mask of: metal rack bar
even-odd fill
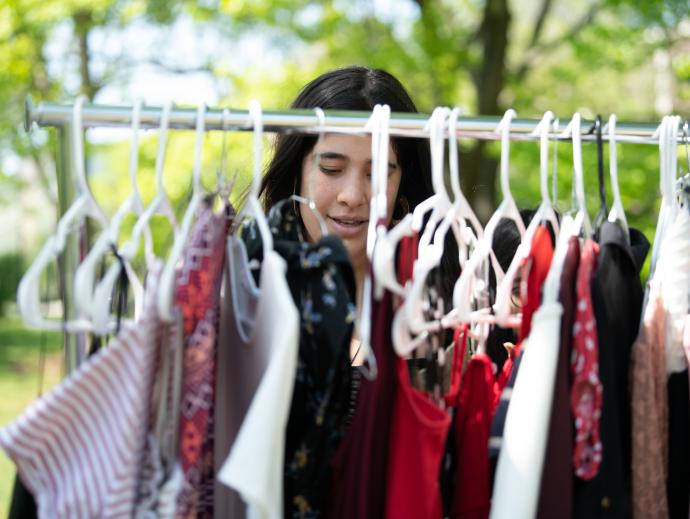
[[[325,111],[325,126],[320,127],[318,119],[312,110],[294,109],[281,111],[265,110],[262,115],[265,132],[295,132],[313,134],[323,131],[361,134],[368,133],[364,126],[371,114],[363,111]],[[71,121],[72,105],[48,103],[41,103],[36,107],[28,96],[25,105],[25,127],[28,132],[34,123],[44,127],[63,127]],[[130,125],[132,108],[128,106],[85,104],[83,108],[83,127],[126,127]],[[415,113],[391,113],[390,134],[397,137],[429,138],[429,131],[425,128],[430,115]],[[501,137],[494,131],[501,118],[497,116],[480,116],[476,117],[459,117],[458,122],[458,137],[488,140],[497,140]],[[206,130],[250,131],[252,127],[247,110],[229,109],[224,125],[222,108],[208,108],[206,115]],[[655,134],[659,123],[636,123],[616,122],[616,142],[644,144],[658,144]],[[196,108],[174,107],[171,112],[169,127],[176,129],[195,129]],[[538,140],[539,136],[531,135],[540,120],[516,118],[511,123],[511,140]],[[161,106],[144,106],[141,115],[141,128],[158,128],[161,111]],[[582,120],[582,141],[593,141],[597,138],[591,131],[594,121]],[[570,141],[570,137],[565,137],[559,132],[554,132],[551,139]],[[680,128],[678,142],[684,142],[687,138]],[[604,125],[602,136],[605,141],[609,139]],[[561,128],[566,128],[567,123],[564,119]]]

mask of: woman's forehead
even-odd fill
[[[321,140],[314,146],[314,152],[332,154],[334,159],[336,155],[342,155],[342,158],[365,160],[371,160],[371,136],[352,135],[348,135],[333,133],[326,133]],[[389,160],[397,160],[396,155],[391,143],[389,146]]]

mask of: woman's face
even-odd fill
[[[369,218],[371,186],[371,137],[330,134],[324,136],[304,159],[302,166],[301,184],[299,194],[309,198],[310,190],[310,182],[313,187],[312,196],[318,211],[323,217],[327,225],[329,234],[338,235],[343,241],[349,254],[355,270],[360,272],[368,266],[365,249]],[[388,211],[387,220],[391,220],[401,179],[401,171],[392,145],[389,150],[388,163],[389,161],[387,188]],[[321,237],[320,226],[315,214],[304,204],[300,204],[300,213],[311,242]],[[314,171],[314,155],[320,157]]]

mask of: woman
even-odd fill
[[[330,233],[338,236],[343,240],[353,266],[357,289],[357,309],[361,307],[362,283],[369,267],[366,252],[366,241],[369,215],[371,163],[371,137],[336,134],[328,133],[317,146],[317,137],[291,134],[280,134],[277,139],[275,153],[263,181],[262,190],[266,212],[282,200],[296,193],[307,197],[315,154],[318,158],[318,168],[313,174],[313,198],[317,210],[323,217]],[[398,80],[384,70],[353,66],[327,72],[306,85],[292,104],[292,109],[354,110],[371,111],[376,104],[387,104],[393,112],[418,112],[412,100]],[[399,219],[434,192],[431,184],[429,144],[426,139],[391,138],[389,153],[388,207],[388,222]],[[299,215],[309,242],[318,240],[321,234],[319,221],[308,206],[300,204]],[[449,298],[458,270],[452,266],[454,255],[450,249],[442,267],[445,286],[442,293]],[[353,354],[358,345],[353,340]]]

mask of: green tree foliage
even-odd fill
[[[32,143],[20,130],[24,97],[28,92],[41,100],[71,101],[79,91],[92,98],[105,85],[124,80],[131,66],[126,47],[120,56],[95,56],[88,36],[96,29],[118,30],[143,20],[156,26],[167,26],[183,16],[193,20],[200,32],[209,27],[223,35],[211,60],[197,66],[228,82],[226,103],[243,108],[250,97],[257,97],[268,107],[285,107],[306,81],[326,69],[356,63],[385,68],[402,79],[423,111],[430,112],[435,105],[460,105],[469,114],[496,115],[513,106],[521,116],[535,118],[549,108],[566,121],[576,109],[586,118],[617,112],[620,120],[657,120],[654,52],[660,49],[671,54],[672,106],[683,109],[690,99],[688,59],[682,51],[687,39],[685,2],[670,0],[638,3],[624,0],[593,0],[575,4],[561,0],[530,2],[523,0],[404,0],[395,3],[395,9],[382,9],[377,2],[325,0],[223,0],[219,2],[94,0],[46,1],[13,0],[0,7],[0,55],[7,56],[8,66],[0,70],[0,107],[9,116],[0,118],[0,151],[10,148],[22,155],[33,156],[39,164],[48,160],[41,150],[52,152],[51,143]],[[619,146],[621,191],[631,214],[646,229],[653,228],[658,168],[656,146]],[[497,201],[495,173],[498,159],[497,145],[483,141],[462,141],[461,168],[464,189],[484,219]],[[127,193],[126,163],[127,144],[94,150],[101,158],[92,182],[108,208],[113,210]],[[513,144],[511,176],[516,198],[524,205],[535,205],[538,200],[537,149],[535,143]],[[166,180],[173,197],[183,209],[191,170],[192,135],[179,135],[171,141]],[[244,68],[234,70],[227,59],[246,35],[262,36],[282,63],[277,67],[259,60]],[[152,196],[155,139],[153,135],[142,139],[140,182],[146,198]],[[559,197],[564,208],[569,202],[571,171],[569,144],[559,144]],[[247,136],[231,136],[230,161],[234,169],[246,174],[251,160]],[[587,193],[596,209],[596,154],[593,146],[585,145]],[[55,67],[54,40],[58,28],[69,33],[72,42],[62,68]],[[210,138],[206,156],[208,181],[212,184],[219,148],[218,139]]]

